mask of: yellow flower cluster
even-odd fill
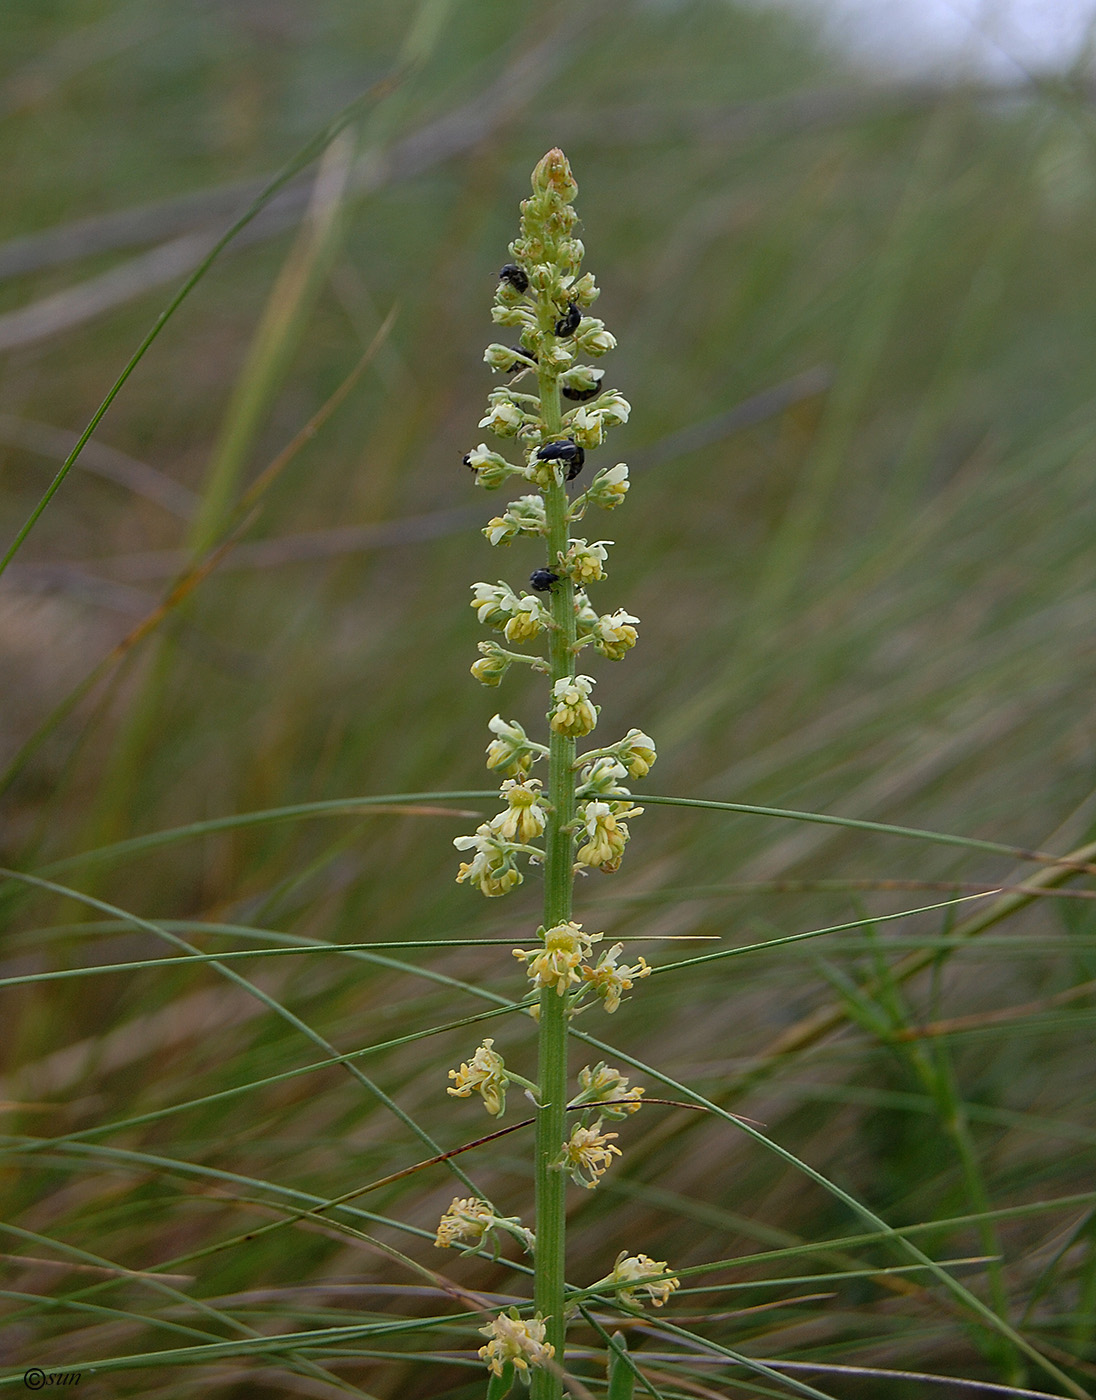
[[[618,1256],[612,1273],[606,1281],[616,1283],[634,1283],[633,1287],[621,1288],[617,1295],[622,1300],[634,1306],[640,1305],[638,1293],[645,1293],[657,1308],[663,1306],[675,1290],[680,1287],[680,1280],[670,1271],[665,1261],[655,1261],[645,1254],[629,1257],[625,1250]]]
[[[579,1072],[578,1079],[580,1094],[573,1106],[595,1103],[602,1111],[602,1115],[611,1118],[623,1118],[635,1113],[642,1107],[642,1097],[645,1091],[642,1086],[629,1087],[628,1076],[600,1061],[596,1066],[586,1066]]]
[[[592,678],[580,675],[572,677],[564,677],[554,683],[552,690],[553,705],[549,715],[550,728],[563,736],[581,737],[591,732],[597,725],[597,711],[589,699],[594,683]]]
[[[598,1118],[592,1125],[577,1124],[573,1129],[558,1158],[552,1165],[568,1172],[574,1182],[588,1189],[593,1189],[610,1165],[613,1157],[623,1155],[612,1142],[619,1134],[601,1132],[602,1119]]]
[[[473,1248],[480,1244],[495,1218],[487,1203],[476,1197],[465,1198],[454,1198],[449,1208],[441,1217],[434,1242],[436,1248],[468,1247]]]
[[[562,567],[574,580],[576,587],[585,588],[589,583],[602,580],[606,577],[604,565],[608,557],[606,547],[613,541],[599,541],[589,544],[583,539],[575,539],[570,541],[567,551],[561,557],[560,562]]]
[[[514,777],[519,777],[528,771],[537,758],[547,754],[547,749],[542,745],[530,741],[523,727],[515,721],[504,721],[497,713],[488,724],[489,731],[496,736],[486,748],[488,770],[500,770]]]
[[[631,990],[634,981],[651,975],[652,969],[641,955],[635,967],[617,966],[617,960],[623,951],[623,944],[617,943],[602,953],[595,967],[586,966],[581,969],[582,975],[597,997],[603,1001],[606,1012],[611,1015],[618,1009],[624,993]]]
[[[522,780],[508,779],[503,782],[501,791],[508,804],[507,809],[490,820],[489,827],[500,840],[525,844],[539,837],[545,829],[546,814],[542,805],[540,792],[541,784],[539,779],[529,777]]]
[[[627,652],[636,645],[638,638],[637,624],[640,619],[620,608],[615,613],[600,616],[591,634],[596,652],[611,660],[621,660]]]
[[[629,830],[623,818],[641,814],[644,809],[619,802],[587,802],[583,814],[583,822],[587,839],[575,855],[578,866],[596,866],[606,873],[613,873],[619,868],[629,836]]]
[[[460,1248],[467,1252],[476,1249],[498,1229],[513,1235],[530,1254],[536,1241],[533,1232],[522,1226],[519,1217],[500,1217],[487,1202],[477,1197],[453,1198],[450,1206],[440,1219],[434,1243],[436,1248]]]
[[[504,1113],[506,1090],[509,1082],[502,1056],[493,1050],[494,1038],[485,1038],[469,1062],[462,1063],[458,1070],[450,1070],[447,1076],[455,1081],[455,1086],[447,1089],[448,1095],[466,1098],[477,1092],[482,1098],[489,1114],[498,1118]]]
[[[479,1355],[493,1375],[501,1377],[507,1364],[512,1364],[526,1378],[531,1366],[542,1366],[554,1356],[554,1347],[545,1341],[545,1324],[539,1314],[525,1321],[512,1310],[510,1314],[501,1314],[479,1331],[491,1340],[478,1350]]]
[[[539,779],[527,776],[524,769],[541,746],[529,744],[520,726],[506,725],[496,716],[491,725],[499,725],[500,738],[488,748],[489,759],[518,773],[520,777],[503,780],[500,792],[507,802],[506,809],[478,827],[475,834],[454,838],[453,843],[458,850],[475,852],[473,859],[460,865],[455,882],[475,885],[486,897],[499,897],[523,882],[523,876],[513,860],[516,853],[524,853],[539,858],[541,851],[528,845],[544,833],[547,817]]]
[[[593,944],[604,938],[602,933],[586,934],[580,924],[569,921],[542,932],[543,948],[530,950],[514,949],[513,956],[524,961],[530,978],[538,988],[553,990],[562,997],[571,986],[579,984],[584,974],[581,970],[584,960],[591,955]]]
[[[500,897],[522,882],[524,878],[513,862],[512,855],[496,837],[488,823],[480,824],[474,835],[454,838],[453,845],[459,850],[475,850],[472,861],[460,863],[456,883],[468,882],[478,888],[487,897]]]

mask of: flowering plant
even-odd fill
[[[544,918],[535,947],[514,949],[532,984],[531,1010],[539,1024],[538,1077],[534,1085],[512,1074],[489,1038],[451,1075],[453,1096],[481,1095],[488,1112],[501,1117],[509,1080],[525,1083],[536,1106],[536,1228],[532,1233],[479,1199],[455,1200],[438,1228],[438,1247],[476,1245],[494,1228],[514,1233],[535,1256],[532,1314],[499,1313],[483,1331],[492,1340],[479,1351],[491,1373],[491,1394],[504,1394],[516,1372],[539,1400],[560,1396],[566,1320],[564,1287],[566,1181],[592,1191],[621,1152],[603,1120],[626,1118],[640,1109],[643,1090],[603,1063],[579,1071],[577,1093],[571,1094],[567,1059],[568,1021],[581,1007],[600,1004],[609,1014],[651,969],[644,960],[622,965],[622,942],[594,955],[603,932],[588,933],[571,916],[575,873],[594,868],[610,874],[620,868],[630,834],[627,821],[641,814],[624,781],[645,776],[657,757],[653,739],[634,727],[616,742],[578,754],[576,745],[598,728],[600,708],[592,699],[595,679],[578,671],[579,652],[588,647],[608,660],[620,660],[638,642],[637,618],[622,608],[599,616],[587,591],[607,578],[609,540],[574,536],[571,529],[589,509],[616,510],[630,487],[623,463],[593,471],[585,491],[578,480],[611,428],[627,421],[631,409],[619,391],[602,389],[602,372],[581,360],[606,354],[616,343],[601,320],[587,313],[599,294],[593,276],[579,271],[585,249],[574,233],[576,185],[564,153],[553,149],[535,166],[531,196],[522,203],[521,230],[500,273],[492,319],[517,331],[519,344],[487,346],[485,362],[509,381],[493,390],[480,427],[515,443],[517,462],[480,444],[463,457],[477,484],[491,491],[511,482],[526,489],[482,529],[491,546],[510,546],[523,537],[542,544],[527,590],[517,591],[506,581],[474,583],[471,604],[480,623],[503,637],[482,642],[471,674],[484,685],[497,687],[514,664],[548,675],[547,743],[532,739],[518,721],[493,717],[486,766],[502,774],[503,811],[453,843],[472,858],[461,863],[456,878],[490,898],[502,897],[522,883],[529,865],[544,867]],[[624,1253],[606,1282],[636,1283],[618,1294],[633,1307],[642,1293],[661,1306],[677,1283],[667,1265]],[[530,770],[547,763],[547,787]],[[517,388],[536,374],[536,393]]]

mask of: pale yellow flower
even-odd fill
[[[515,436],[523,425],[525,417],[518,405],[507,399],[492,403],[486,416],[479,421],[478,426],[488,428],[497,435],[504,437]]]
[[[493,517],[482,531],[492,545],[509,544],[520,533],[535,535],[544,534],[547,528],[544,500],[538,495],[525,495],[510,503],[500,516]]]
[[[492,545],[496,546],[502,543],[510,543],[518,532],[518,527],[503,517],[496,516],[491,519],[482,531]]]
[[[627,769],[611,755],[601,755],[581,769],[579,783],[575,793],[581,801],[625,797],[631,797],[629,790],[623,786],[623,780],[628,777]]]
[[[643,808],[629,807],[626,802],[586,802],[583,812],[583,823],[587,839],[577,852],[576,858],[578,865],[595,866],[610,874],[619,868],[630,833],[624,818],[642,814]]]
[[[500,1229],[514,1236],[528,1252],[532,1252],[536,1240],[533,1232],[522,1226],[519,1217],[499,1217],[488,1203],[479,1198],[455,1198],[440,1220],[434,1244],[438,1248],[461,1248],[467,1251],[476,1249]]]
[[[661,1307],[680,1285],[680,1280],[669,1270],[666,1261],[656,1261],[642,1253],[636,1256],[627,1256],[625,1250],[618,1256],[612,1273],[607,1281],[615,1283],[644,1279],[632,1288],[621,1288],[616,1295],[624,1301],[638,1307],[641,1301],[636,1294],[645,1293],[656,1307]]]
[[[462,1063],[458,1070],[450,1070],[447,1075],[457,1083],[446,1090],[449,1095],[466,1098],[477,1092],[482,1098],[489,1114],[498,1118],[504,1113],[506,1089],[509,1081],[502,1056],[493,1051],[494,1038],[485,1038],[469,1062]]]
[[[496,643],[480,642],[477,647],[483,655],[470,666],[471,675],[485,686],[497,687],[511,665],[511,661],[503,655]]]
[[[584,588],[588,583],[604,579],[606,575],[604,565],[608,557],[607,548],[613,541],[595,541],[592,545],[583,539],[574,539],[569,542],[568,548],[561,558],[561,567],[570,575],[576,586]]]
[[[502,1376],[506,1365],[511,1362],[526,1380],[530,1366],[543,1367],[554,1355],[555,1347],[545,1341],[545,1322],[538,1314],[526,1321],[512,1314],[501,1314],[479,1331],[491,1339],[488,1344],[480,1348],[478,1354],[493,1375]]]
[[[523,876],[514,864],[511,855],[495,836],[489,824],[482,823],[474,835],[454,838],[453,843],[458,850],[474,850],[476,854],[470,862],[461,862],[456,879],[457,884],[467,882],[477,887],[487,897],[500,897],[523,882]]]
[[[609,425],[621,425],[627,423],[631,411],[631,407],[627,400],[616,390],[611,390],[600,398],[596,407],[604,422]]]
[[[530,768],[539,753],[547,753],[543,745],[531,743],[522,726],[516,721],[504,721],[500,715],[495,715],[487,726],[496,737],[487,747],[487,769],[501,770],[518,777]]]
[[[641,955],[635,966],[617,966],[617,960],[625,947],[622,943],[616,943],[602,953],[595,967],[584,966],[581,970],[581,976],[604,1003],[606,1012],[611,1014],[618,1009],[624,993],[632,989],[634,981],[651,975],[652,969]]]
[[[501,581],[494,585],[483,582],[478,582],[472,585],[473,597],[469,605],[476,610],[478,621],[482,624],[502,630],[512,616],[518,601],[508,585]]]
[[[597,713],[589,698],[594,682],[592,678],[584,676],[562,677],[554,683],[552,691],[553,704],[549,719],[550,727],[557,733],[580,738],[589,733],[596,727]]]
[[[593,944],[604,938],[602,933],[586,934],[580,924],[569,921],[542,932],[543,947],[539,949],[513,949],[513,956],[526,962],[529,977],[537,987],[553,989],[561,996],[573,985],[579,984],[585,974],[580,971],[583,960],[591,955]]]
[[[610,1118],[622,1118],[635,1113],[642,1107],[642,1096],[645,1091],[642,1086],[630,1087],[627,1076],[600,1061],[596,1066],[586,1066],[579,1072],[578,1081],[581,1092],[575,1103],[597,1103],[604,1116]]]
[[[630,486],[627,464],[620,463],[611,468],[604,469],[595,476],[586,494],[587,501],[604,509],[613,509],[622,502]]]
[[[476,473],[476,484],[490,490],[498,488],[509,476],[517,474],[524,475],[522,469],[513,465],[499,454],[492,451],[482,442],[463,457],[463,463]]]
[[[454,1198],[449,1208],[443,1215],[439,1223],[434,1244],[438,1248],[462,1247],[473,1248],[479,1245],[494,1219],[494,1215],[487,1203],[476,1197],[466,1198]]]
[[[597,411],[582,407],[569,416],[568,431],[576,443],[586,449],[594,449],[601,445],[604,439],[604,426],[601,416]]]
[[[607,353],[616,348],[617,341],[615,337],[605,329],[604,324],[599,318],[584,318],[575,333],[574,340],[579,348],[589,354],[599,356]]]
[[[543,834],[547,820],[540,793],[541,784],[539,779],[530,777],[519,781],[509,779],[503,782],[501,790],[508,803],[508,809],[492,818],[489,824],[495,835],[502,840],[526,844]]]
[[[574,1182],[588,1189],[593,1189],[610,1165],[613,1157],[622,1155],[620,1151],[612,1142],[619,1134],[601,1132],[601,1118],[589,1126],[576,1124],[553,1165],[568,1172]]]
[[[616,748],[620,761],[624,764],[632,778],[644,778],[657,759],[657,754],[654,741],[642,731],[631,728]]]
[[[515,600],[509,620],[505,623],[504,632],[506,639],[512,643],[519,644],[532,640],[544,630],[551,618],[537,598],[527,595]]]
[[[595,650],[610,660],[622,660],[626,652],[636,645],[638,638],[637,624],[640,619],[620,608],[615,613],[600,616],[593,633]]]

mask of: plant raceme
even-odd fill
[[[492,491],[509,483],[524,490],[482,529],[491,546],[509,546],[522,538],[542,544],[543,555],[521,592],[502,580],[471,585],[478,621],[501,638],[482,641],[471,674],[485,686],[497,687],[513,665],[527,665],[547,677],[546,743],[530,737],[518,721],[492,718],[486,766],[502,776],[502,811],[453,844],[467,856],[455,878],[490,898],[502,897],[522,883],[529,863],[544,867],[545,908],[536,946],[514,950],[531,982],[530,1010],[539,1023],[537,1084],[508,1072],[493,1039],[487,1039],[450,1075],[454,1097],[480,1096],[489,1114],[502,1116],[509,1081],[524,1085],[536,1104],[536,1232],[477,1198],[456,1198],[439,1223],[436,1245],[476,1250],[501,1231],[514,1237],[535,1257],[532,1307],[499,1313],[482,1331],[489,1341],[479,1351],[491,1374],[491,1396],[504,1394],[515,1375],[531,1386],[537,1400],[561,1395],[565,1331],[565,1210],[567,1181],[592,1190],[621,1152],[604,1124],[638,1112],[644,1091],[605,1063],[582,1068],[572,1088],[567,1063],[568,1023],[578,1010],[599,1004],[609,1014],[651,969],[642,957],[630,966],[622,942],[600,949],[604,934],[587,932],[571,917],[574,874],[589,869],[616,872],[629,840],[628,821],[641,814],[625,781],[645,777],[657,757],[654,742],[636,727],[611,744],[576,751],[599,725],[593,677],[578,671],[581,652],[619,661],[638,642],[637,618],[623,609],[600,614],[588,591],[606,579],[609,541],[572,534],[589,510],[613,511],[624,501],[630,484],[624,463],[595,470],[584,491],[575,485],[612,428],[627,421],[631,407],[618,391],[602,388],[603,372],[582,361],[609,353],[617,344],[600,319],[588,314],[599,293],[591,273],[579,274],[585,248],[575,235],[577,187],[564,153],[554,148],[534,168],[531,196],[521,203],[521,230],[500,273],[491,317],[517,334],[515,345],[489,344],[483,359],[508,382],[492,390],[480,427],[514,443],[508,456],[480,444],[462,458],[480,486]],[[625,1307],[664,1303],[679,1283],[665,1263],[625,1251],[598,1285]],[[546,783],[531,772],[544,762]]]

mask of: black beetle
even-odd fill
[[[569,438],[549,442],[537,450],[536,456],[540,461],[559,460],[567,463],[566,481],[570,481],[575,478],[583,468],[585,457],[584,449]]]
[[[525,356],[524,360],[519,359],[514,361],[509,367],[507,373],[513,373],[530,368],[529,361],[534,364],[538,363],[537,356],[531,351],[520,345],[510,347],[516,355]]]
[[[578,402],[585,402],[600,393],[602,377],[599,373],[598,381],[593,387],[585,389],[575,388],[564,385],[561,392],[564,398]]]
[[[526,272],[517,263],[507,263],[500,269],[499,278],[506,281],[519,293],[523,293],[528,290],[529,282]]]
[[[567,311],[564,316],[555,322],[554,333],[557,337],[563,338],[572,336],[577,329],[582,319],[581,312],[575,302],[569,302]]]
[[[535,591],[542,592],[549,591],[554,583],[559,581],[560,575],[547,568],[542,568],[534,571],[530,576],[530,584]]]

